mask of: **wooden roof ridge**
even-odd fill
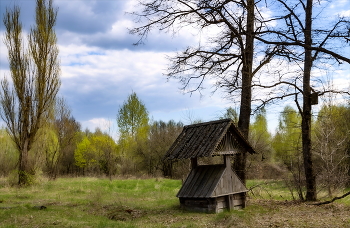
[[[208,122],[200,123],[189,125],[184,126],[183,130],[174,142],[165,155],[164,160],[179,159],[183,159],[199,157],[208,157],[213,155],[216,149],[225,136],[229,131],[232,132],[240,147],[251,154],[256,153],[246,138],[245,138],[234,124],[234,122],[230,119],[223,119]],[[226,153],[221,153],[222,156]]]
[[[203,122],[189,125],[184,126],[184,128],[198,127],[199,126],[206,125],[210,125],[220,123],[232,122],[232,123],[234,122],[230,119],[219,119],[221,120],[216,120],[207,122]]]

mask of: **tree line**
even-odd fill
[[[134,91],[119,109],[116,120],[119,130],[119,139],[115,140],[107,132],[103,132],[97,127],[93,133],[87,129],[83,131],[80,124],[75,120],[63,99],[58,99],[45,126],[41,128],[28,155],[28,165],[33,182],[36,176],[43,175],[53,179],[59,176],[104,176],[111,179],[117,176],[143,176],[150,177],[161,176],[171,178],[185,178],[189,170],[189,161],[184,160],[164,161],[163,156],[183,129],[184,123],[171,120],[167,122],[150,120],[148,111],[144,103],[138,97]],[[250,128],[249,140],[259,154],[248,156],[247,165],[247,178],[252,179],[284,179],[286,185],[295,199],[305,200],[304,188],[306,184],[303,169],[301,127],[302,119],[298,111],[287,105],[280,114],[278,126],[274,134],[269,132],[265,108],[254,114]],[[317,185],[332,197],[335,191],[350,186],[350,122],[350,106],[325,104],[313,120],[312,139],[316,142],[312,150],[315,155],[315,166]],[[2,128],[0,132],[0,160],[0,175],[14,178],[14,171],[18,166],[18,156],[17,149],[6,129]],[[227,108],[219,118],[230,118],[237,124],[237,112],[232,108]]]
[[[147,109],[137,96],[136,93],[132,93],[127,100],[121,107],[117,116],[120,138],[116,141],[107,133],[102,131],[98,128],[93,132],[87,129],[83,131],[79,122],[76,121],[64,99],[58,98],[50,110],[44,125],[40,128],[28,153],[27,164],[27,184],[31,184],[36,175],[44,174],[51,179],[64,175],[73,176],[88,175],[113,177],[117,175],[139,175],[172,177],[177,175],[175,165],[168,162],[163,162],[163,156],[177,136],[182,131],[183,123],[171,120],[167,122],[161,121],[150,121]],[[3,127],[0,132],[0,176],[8,176],[18,168],[19,153],[15,143],[11,137],[11,133]],[[18,175],[13,177],[18,179]]]

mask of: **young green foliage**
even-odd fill
[[[119,151],[118,146],[112,138],[107,134],[103,133],[98,129],[96,129],[95,133],[89,134],[84,136],[83,138],[78,144],[74,153],[75,165],[81,168],[84,173],[92,171],[99,173],[103,173],[111,179],[112,175],[116,174],[117,160],[117,156],[119,155]]]
[[[90,147],[92,147],[91,143],[88,137],[86,136],[84,136],[84,137],[80,143],[79,142],[75,151],[74,156],[76,163],[75,163],[78,167],[83,168],[84,168],[91,164],[96,162],[92,153],[91,154],[92,148]]]
[[[149,119],[148,112],[145,106],[141,100],[137,96],[134,91],[127,99],[120,108],[117,115],[117,121],[120,133],[121,139],[129,137],[136,138],[136,136],[145,136],[147,133]]]
[[[1,82],[2,90],[0,94],[0,100],[2,109],[0,114],[6,125],[9,133],[19,152],[19,159],[18,164],[19,172],[18,185],[28,185],[32,170],[28,165],[28,155],[38,131],[45,121],[45,116],[54,102],[55,98],[60,86],[60,69],[58,57],[58,48],[56,44],[56,35],[54,30],[57,14],[57,10],[52,7],[52,0],[36,0],[36,25],[31,28],[28,38],[28,48],[23,47],[22,34],[22,25],[20,21],[20,8],[16,5],[13,10],[7,9],[3,19],[6,28],[4,41],[8,50],[10,71],[13,84],[13,88],[10,88],[10,83],[6,77]]]
[[[299,114],[290,106],[286,106],[282,112],[280,116],[279,124],[278,129],[273,141],[273,145],[275,152],[276,159],[288,164],[294,157],[299,155],[301,151],[301,131],[300,127],[301,123],[301,118]]]
[[[254,122],[251,124],[250,129],[250,133],[249,138],[255,149],[260,153],[261,153],[261,160],[265,160],[266,159],[270,160],[271,156],[271,135],[268,130],[268,128],[266,116],[266,111],[267,110],[263,109],[256,114]]]
[[[134,91],[127,99],[120,108],[117,115],[117,122],[120,134],[119,142],[121,146],[122,154],[130,156],[135,155],[136,150],[143,150],[144,145],[148,134],[149,126],[149,119],[148,112],[145,105],[143,103],[138,97]]]
[[[303,187],[304,189],[304,175],[302,171],[303,162],[302,155],[301,128],[300,130],[301,122],[301,118],[299,114],[290,106],[286,106],[282,112],[280,117],[279,126],[277,132],[274,137],[272,145],[275,151],[275,157],[276,161],[282,162],[289,172],[290,174],[286,181],[287,184],[290,188],[292,195],[294,190],[296,190],[300,200],[304,200]]]
[[[18,153],[16,152],[16,148],[13,142],[5,128],[0,128],[0,176],[5,176],[9,175],[12,170],[16,167],[16,164],[18,160]]]
[[[349,124],[350,111],[349,107],[337,105],[324,105],[319,112],[315,125],[314,134],[313,133],[315,143],[314,148],[316,169],[318,172],[318,182],[325,187],[330,197],[332,197],[334,191],[349,185],[350,177],[349,173],[350,169],[349,157],[350,153],[350,122]]]

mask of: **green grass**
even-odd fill
[[[114,180],[91,178],[60,178],[55,181],[43,181],[37,185],[25,188],[8,187],[4,179],[0,179],[0,227],[350,227],[349,214],[349,199],[343,199],[343,201],[323,206],[313,206],[292,201],[287,190],[281,181],[247,181],[248,188],[257,186],[250,192],[246,208],[242,210],[214,214],[194,213],[180,210],[178,200],[175,196],[181,186],[181,181],[165,179],[138,179]],[[45,206],[45,209],[40,209],[40,206]]]

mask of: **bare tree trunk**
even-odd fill
[[[302,125],[302,144],[303,154],[304,166],[306,181],[306,201],[312,201],[316,200],[316,179],[314,173],[312,158],[311,147],[311,98],[310,79],[312,64],[313,62],[311,49],[305,48],[304,74],[303,77],[303,102]],[[304,30],[305,38],[305,44],[310,47],[312,46],[312,39],[311,35],[312,23],[312,8],[313,0],[307,0],[306,11],[305,32]]]
[[[255,5],[254,0],[247,0],[247,25],[246,44],[243,54],[242,82],[241,101],[239,119],[238,123],[238,127],[243,135],[244,137],[248,138],[250,121],[251,107],[251,100],[252,94],[251,90],[252,76],[253,54],[254,46],[254,9]],[[244,184],[246,181],[246,163],[247,153],[241,153],[234,156],[234,169],[238,176]]]

